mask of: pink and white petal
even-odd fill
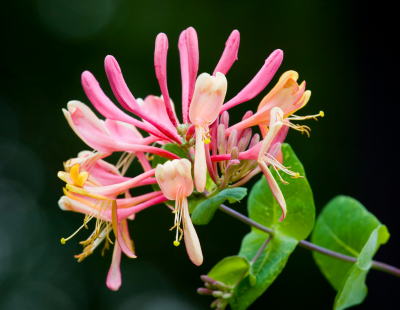
[[[215,77],[217,72],[221,72],[222,74],[226,75],[229,70],[233,64],[238,58],[238,56],[237,58],[240,41],[240,34],[238,30],[234,30],[229,37],[225,45],[225,48],[223,53],[213,73]]]
[[[188,202],[186,197],[184,197],[182,203],[183,213],[182,215],[183,219],[183,223],[184,239],[187,252],[190,259],[196,266],[200,266],[203,262],[203,256],[198,236],[196,232],[190,217],[188,206]]]
[[[278,49],[273,52],[266,60],[264,65],[256,75],[243,90],[239,92],[236,96],[222,106],[220,113],[221,114],[225,111],[237,105],[246,101],[250,100],[259,94],[267,85],[275,74],[283,60],[283,51]]]
[[[181,74],[182,86],[182,108],[183,122],[184,124],[188,123],[189,119],[189,100],[188,96],[189,92],[189,71],[188,56],[186,36],[186,29],[180,35],[179,39],[178,46],[180,57]]]
[[[205,190],[206,180],[207,167],[206,163],[205,150],[204,141],[202,138],[201,130],[197,125],[196,128],[196,136],[195,153],[194,174],[195,186],[197,190],[197,191],[202,192]]]
[[[116,291],[121,287],[122,281],[120,269],[121,253],[122,255],[121,249],[118,243],[118,241],[115,241],[112,259],[112,261],[107,277],[106,283],[107,287],[111,290]]]
[[[163,109],[167,114],[168,118],[175,128],[178,124],[178,123],[175,115],[172,108],[168,91],[167,82],[167,70],[166,72],[167,65],[167,61],[168,41],[167,37],[164,33],[160,33],[157,37],[156,40],[154,58],[154,62],[156,74],[164,100],[165,104]]]
[[[269,186],[275,198],[280,206],[282,211],[282,215],[279,221],[281,221],[286,217],[287,213],[287,209],[285,200],[281,191],[277,183],[269,169],[264,161],[260,160],[259,159],[258,163],[265,176]]]

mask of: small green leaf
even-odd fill
[[[385,237],[388,238],[388,232],[386,226],[380,225],[372,233],[366,245],[365,245],[357,259],[357,263],[351,268],[341,286],[335,298],[334,309],[339,310],[345,309],[363,302],[367,294],[367,287],[365,284],[366,277],[371,267],[372,258],[378,248]]]
[[[317,220],[316,226],[312,236],[312,242],[316,244],[337,252],[357,258],[357,262],[353,264],[346,262],[315,252],[313,254],[315,260],[321,271],[333,287],[338,292],[335,300],[334,309],[345,309],[353,305],[359,304],[363,301],[367,294],[367,288],[365,284],[365,278],[371,266],[372,258],[380,245],[386,243],[390,235],[387,230],[386,226],[382,225],[376,217],[365,209],[363,205],[353,198],[345,196],[338,196],[333,199],[325,206]]]
[[[247,275],[249,268],[249,262],[245,258],[237,256],[231,256],[225,258],[216,264],[211,270],[208,274],[209,277],[215,280],[223,283],[229,285],[233,285],[243,277]]]
[[[231,300],[231,308],[237,310],[246,309],[269,287],[284,268],[289,257],[295,248],[299,240],[305,239],[313,229],[315,218],[315,208],[311,189],[305,175],[304,168],[290,146],[285,143],[282,147],[284,166],[290,166],[292,171],[298,172],[305,178],[293,179],[287,175],[281,173],[284,180],[291,184],[287,185],[283,184],[274,170],[271,170],[285,198],[288,211],[287,217],[283,221],[279,222],[282,212],[280,207],[273,195],[264,176],[255,184],[250,193],[248,201],[248,212],[251,219],[263,225],[274,229],[274,235],[258,258],[251,267],[250,274],[257,278],[254,284],[254,279],[250,280],[250,276],[244,278],[234,292],[234,296]],[[239,254],[251,261],[267,239],[269,235],[253,227],[252,231],[244,237]]]
[[[236,187],[238,188],[231,188],[220,191],[218,194],[210,198],[207,198],[199,203],[192,213],[192,222],[197,225],[205,225],[209,223],[218,207],[228,199],[231,204],[242,199],[247,195],[247,188]]]
[[[261,254],[251,267],[250,274],[241,281],[234,291],[234,295],[230,304],[232,309],[237,310],[247,309],[273,282],[283,269],[290,255],[294,250],[298,242],[295,238],[287,236],[278,232],[273,236],[268,244]],[[257,231],[253,231],[247,234],[243,240],[242,246],[239,255],[244,257],[248,260],[252,260],[263,244],[268,239],[269,235],[263,232]],[[253,278],[255,277],[255,282]]]

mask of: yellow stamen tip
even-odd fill
[[[177,248],[180,244],[180,242],[178,241],[174,241],[173,243]]]
[[[296,173],[295,176],[295,178],[299,178],[300,177],[299,173]]]
[[[320,111],[320,116],[323,117],[324,117],[324,112],[322,111]]]
[[[211,142],[209,138],[206,138],[204,142],[205,144],[209,144]]]
[[[61,243],[63,244],[67,243],[66,242],[65,238],[61,238]]]

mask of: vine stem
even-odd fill
[[[309,250],[318,252],[325,255],[347,262],[354,263],[357,261],[357,258],[339,253],[325,248],[304,240],[298,242],[300,246]],[[274,234],[274,230],[270,228],[264,226],[254,221],[240,213],[222,204],[219,207],[220,210],[226,213],[240,221],[250,226],[252,226],[273,236]],[[377,270],[393,275],[400,278],[400,269],[390,265],[381,262],[373,261],[372,262],[371,268]],[[267,243],[269,242],[270,238],[268,238],[266,244],[262,247],[259,252],[263,250]]]

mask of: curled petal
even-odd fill
[[[108,79],[114,94],[118,101],[128,110],[145,120],[149,123],[155,127],[165,135],[179,144],[180,142],[179,136],[174,132],[170,130],[163,124],[159,122],[151,115],[145,113],[136,100],[130,91],[124,80],[121,70],[115,58],[109,55],[105,60],[105,67]]]
[[[229,37],[225,45],[225,48],[220,60],[219,61],[214,71],[213,75],[216,76],[217,71],[218,72],[222,72],[225,76],[233,64],[238,58],[238,56],[237,58],[240,41],[240,34],[238,30],[234,30]]]
[[[121,249],[118,243],[118,241],[116,241],[114,245],[113,255],[112,257],[112,261],[107,277],[106,283],[107,287],[111,290],[116,291],[118,290],[122,283],[120,268],[121,254]]]
[[[145,172],[138,176],[127,181],[117,184],[99,187],[87,186],[85,185],[83,189],[69,184],[65,185],[67,189],[80,194],[91,197],[101,199],[115,199],[119,195],[138,184],[139,182],[144,180],[154,175],[155,169]]]
[[[259,94],[266,86],[270,81],[276,72],[282,62],[283,58],[283,51],[278,49],[273,52],[266,60],[264,65],[257,74],[244,89],[240,92],[232,99],[228,102],[224,104],[219,114],[237,105],[246,101],[250,100]]]
[[[159,82],[160,87],[163,97],[165,105],[164,106],[164,110],[166,111],[169,118],[174,127],[177,127],[178,123],[170,102],[170,99],[168,91],[167,82],[167,73],[166,69],[167,65],[167,61],[168,41],[167,36],[163,33],[161,33],[157,36],[155,46],[154,61],[156,76]]]
[[[203,262],[203,256],[200,244],[199,239],[196,232],[190,217],[188,206],[188,202],[186,197],[184,197],[182,203],[183,213],[182,218],[183,216],[183,223],[184,239],[186,247],[187,252],[190,259],[195,265],[200,266]]]
[[[122,111],[105,95],[96,79],[88,70],[82,73],[81,81],[82,79],[82,85],[87,96],[91,102],[100,113],[106,118],[124,122],[135,126],[144,130],[150,134],[157,136],[163,139],[172,140],[167,137],[150,124],[144,123],[128,115]]]
[[[120,246],[122,251],[129,257],[132,258],[136,258],[135,252],[134,254],[131,243],[130,245],[127,244],[125,238],[124,240],[121,224],[119,223],[117,209],[117,204],[115,200],[113,200],[112,203],[112,225],[115,236]]]
[[[279,221],[281,221],[286,217],[287,211],[286,203],[284,199],[283,195],[277,183],[272,174],[267,166],[264,161],[260,160],[259,159],[258,163],[265,176],[269,186],[275,198],[280,206],[282,210],[282,215]]]

